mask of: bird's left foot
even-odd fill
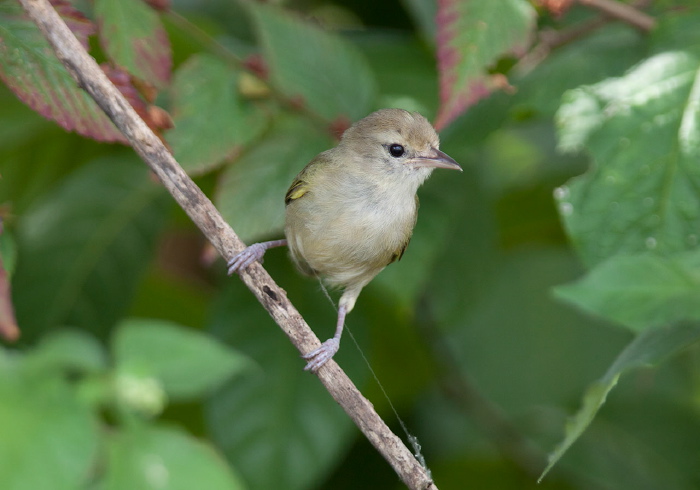
[[[310,371],[314,373],[334,356],[339,349],[339,339],[331,338],[322,343],[320,347],[307,354],[303,355],[302,358],[308,361],[306,366],[304,368],[305,371]]]

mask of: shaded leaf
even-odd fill
[[[238,78],[240,72],[214,57],[206,55],[197,55],[192,57],[177,70],[172,89],[172,111],[175,128],[167,134],[167,139],[173,149],[174,154],[185,170],[192,174],[200,174],[211,170],[222,164],[224,160],[233,157],[240,148],[258,135],[265,126],[265,117],[252,103],[244,99],[238,92]]]
[[[160,21],[159,15],[142,0],[96,0],[94,5],[95,13],[99,27],[98,33],[101,45],[106,53],[113,62],[133,75],[158,87],[162,87],[168,83],[170,79],[172,64],[170,44],[165,30]]]
[[[249,291],[238,281],[230,281],[230,287],[223,291],[215,308],[212,326],[213,333],[257,361],[261,368],[238,377],[215,394],[208,403],[207,416],[210,433],[227,457],[240,471],[250,488],[256,490],[274,489],[301,490],[317,484],[333,467],[351,442],[351,422],[323,388],[316,378],[303,370],[304,363],[298,353],[260,305],[251,300]],[[316,281],[299,278],[284,253],[268,252],[265,266],[281,284],[293,282],[289,298],[305,313],[310,324],[318,326],[317,332],[320,337],[331,335],[336,315],[331,307],[317,308],[323,298]],[[347,361],[357,356],[349,339],[344,339],[336,358],[356,383],[363,379]],[[349,320],[356,332],[366,326],[358,315]]]
[[[666,327],[646,330],[632,341],[619,355],[602,378],[590,386],[585,393],[581,408],[566,424],[565,437],[549,456],[549,461],[547,466],[540,477],[540,481],[562,457],[576,440],[580,437],[592,421],[600,408],[604,404],[608,394],[616,384],[621,375],[633,369],[657,364],[676,353],[680,350],[697,342],[700,338],[700,324],[694,323],[681,323]]]
[[[22,252],[14,278],[14,294],[17,317],[23,331],[34,334],[61,325],[70,325],[102,333],[122,315],[130,300],[136,284],[149,260],[169,203],[164,191],[149,178],[147,168],[129,153],[119,157],[95,161],[75,172],[24,216],[18,227],[18,243]]]
[[[638,331],[684,319],[700,319],[700,253],[690,252],[667,258],[646,254],[629,256],[615,256],[593,268],[584,278],[573,283],[555,288],[555,295],[585,310],[621,323],[634,331]]]
[[[187,490],[204,486],[209,490],[235,490],[245,488],[230,466],[215,452],[214,448],[175,427],[137,425],[133,424],[111,434],[108,440],[108,462],[102,489],[109,490],[138,489]]]
[[[11,365],[0,361],[0,434],[0,487],[7,490],[33,490],[41,488],[49,488],[59,490],[71,490],[84,487],[95,464],[98,453],[98,424],[88,408],[77,399],[75,392],[61,377],[45,371],[31,377],[21,375],[21,358],[17,369],[8,369]],[[0,350],[0,360],[9,354]]]
[[[249,2],[248,6],[255,24],[263,54],[270,71],[270,80],[275,87],[290,98],[295,100],[331,121],[342,115],[354,120],[364,117],[371,110],[376,94],[376,86],[373,75],[366,61],[357,49],[338,35],[324,31],[313,25],[302,21],[292,13],[260,3]]]
[[[80,89],[54,54],[52,49],[39,30],[25,15],[18,2],[0,2],[0,77],[7,85],[24,103],[43,116],[56,122],[63,128],[100,141],[127,141],[91,98]],[[78,29],[78,36],[83,44],[87,45],[87,35],[92,33],[92,25],[74,10],[64,6],[60,11],[65,14],[70,11],[72,17],[64,18],[73,29]]]
[[[512,52],[520,55],[528,47],[535,19],[535,13],[529,2],[522,0],[505,0],[498,2],[487,0],[439,0],[436,18],[437,28],[437,52],[440,81],[441,106],[435,124],[438,129],[445,127],[468,107],[487,95],[503,83],[502,78],[489,76],[486,71],[500,56]]]
[[[253,147],[222,172],[218,185],[214,201],[223,216],[232,226],[244,241],[254,240],[275,233],[280,233],[284,225],[284,197],[295,176],[319,153],[333,146],[333,142],[329,135],[321,133],[304,119],[297,117],[281,117],[276,120],[273,128]]]
[[[700,63],[699,59],[684,52],[670,52],[654,56],[638,65],[624,76],[568,92],[558,114],[561,146],[566,149],[586,148],[593,158],[594,166],[588,172],[556,190],[555,195],[568,233],[586,264],[593,265],[615,254],[651,251],[661,254],[696,249],[699,243],[700,215],[700,168],[697,164],[700,153]]]
[[[201,332],[167,321],[151,319],[130,319],[122,322],[116,331],[112,346],[117,369],[133,372],[137,372],[157,378],[162,384],[169,397],[176,399],[197,397],[205,395],[250,364],[246,358]]]

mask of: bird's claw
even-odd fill
[[[247,247],[235,256],[227,263],[228,269],[228,275],[231,275],[245,269],[250,266],[253,262],[261,260],[267,248],[261,243],[257,243]]]
[[[314,373],[335,355],[339,349],[339,339],[331,338],[322,343],[320,347],[302,356],[302,358],[308,361],[306,366],[304,368],[305,371],[310,371]]]

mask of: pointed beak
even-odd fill
[[[425,167],[451,169],[462,171],[462,169],[456,161],[446,154],[438,149],[432,148],[429,155],[423,156],[419,156],[410,160],[410,163],[415,167]]]

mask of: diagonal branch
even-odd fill
[[[228,260],[245,246],[209,200],[186,174],[159,139],[148,127],[103,73],[95,61],[84,49],[47,0],[19,0],[25,11],[37,25],[52,46],[57,56],[80,86],[91,96],[129,141],[134,149],[158,177],[162,183],[222,256]],[[437,490],[428,474],[402,442],[388,427],[347,376],[334,361],[330,361],[316,372],[321,382],[374,446],[391,465],[405,484],[412,490]],[[284,290],[277,286],[260,264],[256,263],[241,274],[241,278],[301,353],[306,353],[320,346],[320,342],[308,325],[287,298]]]

